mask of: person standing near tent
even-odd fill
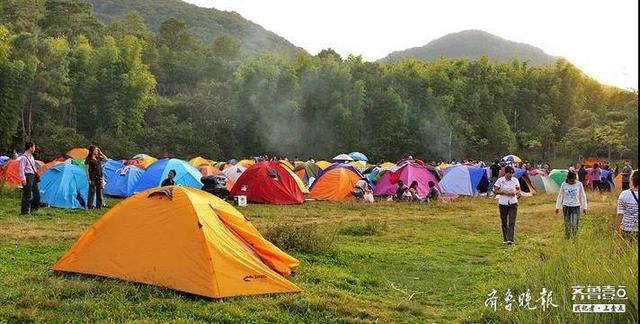
[[[584,166],[584,164],[580,164],[580,166],[577,172],[578,180],[582,183],[584,188],[587,188],[587,177],[588,173]]]
[[[631,188],[621,192],[618,199],[617,208],[616,227],[620,235],[625,239],[632,241],[637,241],[638,239],[638,170],[633,172],[630,178],[631,182]]]
[[[489,194],[494,194],[496,193],[492,190],[495,184],[498,179],[502,168],[499,164],[500,161],[497,159],[495,159],[493,164],[490,167],[491,176],[489,180],[489,186],[490,190]]]
[[[632,169],[628,161],[624,161],[623,163],[623,167],[621,171],[622,189],[623,191],[626,190],[630,189],[629,182],[630,182],[630,178],[632,171]]]
[[[172,169],[168,172],[167,177],[167,178],[162,181],[161,185],[162,187],[167,186],[171,186],[175,185],[175,183],[174,179],[176,175],[176,171],[173,169]]]
[[[36,172],[35,161],[33,155],[36,149],[35,143],[29,142],[25,146],[25,151],[23,155],[19,157],[19,175],[21,179],[22,188],[21,211],[21,215],[26,215],[30,212],[34,212],[38,210],[40,203],[40,193],[38,184],[39,180],[39,177]]]
[[[502,227],[503,243],[510,245],[514,243],[515,224],[517,213],[518,198],[520,194],[519,180],[514,177],[514,168],[508,165],[504,170],[505,174],[497,180],[494,186],[494,190],[498,197],[499,209]]]
[[[569,239],[576,236],[578,228],[581,207],[584,213],[586,213],[587,207],[587,198],[582,183],[577,181],[577,175],[573,172],[569,172],[567,176],[566,181],[562,183],[557,196],[555,213],[558,214],[561,206],[563,210],[565,234],[565,239]]]
[[[602,179],[601,171],[600,167],[598,163],[595,163],[591,171],[591,176],[592,190],[601,190],[601,177]]]
[[[106,156],[101,152],[99,148],[94,145],[90,145],[88,148],[89,153],[84,161],[88,171],[89,191],[87,206],[90,209],[94,208],[94,198],[95,200],[95,207],[99,209],[103,207],[103,197],[102,193],[103,185],[103,175],[101,161],[106,160]]]

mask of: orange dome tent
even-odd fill
[[[313,183],[310,189],[310,197],[314,199],[336,201],[344,201],[352,198],[352,192],[356,183],[364,176],[355,168],[347,164],[336,164],[322,171],[318,178]]]
[[[84,148],[73,148],[65,153],[65,155],[72,159],[77,160],[85,160],[87,157],[89,152],[88,149]]]
[[[20,162],[16,159],[12,159],[0,166],[0,176],[5,182],[7,184],[11,186],[22,186],[22,181],[20,177]]]
[[[52,167],[56,166],[56,165],[64,163],[64,162],[58,160],[54,160],[52,161],[47,163],[40,167],[37,171],[38,174],[41,175],[45,172]]]
[[[226,202],[204,191],[178,186],[149,189],[125,200],[106,213],[78,239],[74,245],[53,265],[53,270],[102,276],[166,287],[185,292],[213,298],[274,293],[297,292],[301,289],[283,277],[291,273],[291,268],[299,265],[299,261],[285,253],[262,237],[255,227],[239,212]]]
[[[202,164],[197,167],[197,168],[202,174],[204,176],[213,175],[218,174],[222,172],[219,168],[211,166],[211,165]]]

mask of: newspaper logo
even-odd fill
[[[623,303],[614,303],[617,301],[623,301],[627,300],[626,286],[613,286],[609,285],[603,286],[587,286],[577,285],[572,287],[572,300],[574,303],[572,307],[573,313],[624,313],[626,310],[626,305]]]

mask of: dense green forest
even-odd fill
[[[184,21],[189,32],[206,43],[210,43],[219,37],[223,36],[235,38],[239,42],[241,54],[256,55],[264,52],[289,55],[305,51],[295,46],[285,39],[244,18],[235,12],[217,10],[213,8],[204,8],[193,5],[180,0],[85,0],[93,5],[92,12],[102,23],[109,24],[118,20],[131,11],[137,11],[142,16],[152,32],[157,32],[164,21],[174,17]]]
[[[5,152],[31,139],[38,144],[41,158],[48,159],[64,152],[67,148],[94,143],[102,147],[110,157],[126,158],[136,153],[190,157],[198,154],[217,160],[267,153],[292,156],[326,158],[342,152],[363,151],[372,159],[395,159],[408,154],[428,159],[491,158],[511,152],[539,158],[592,156],[633,157],[638,156],[637,93],[602,85],[562,58],[552,65],[537,67],[525,62],[492,63],[486,56],[475,60],[402,61],[394,64],[367,62],[357,55],[343,58],[328,48],[314,57],[302,52],[295,55],[241,55],[242,40],[226,35],[208,43],[192,34],[181,16],[166,18],[153,33],[141,15],[133,11],[105,26],[92,14],[90,4],[77,0],[0,0],[0,149]]]
[[[465,30],[463,31],[449,34],[434,40],[423,46],[393,52],[380,61],[387,63],[396,63],[403,59],[409,58],[413,58],[424,61],[432,61],[443,57],[455,59],[477,59],[484,55],[490,57],[492,61],[507,62],[514,60],[528,61],[532,66],[538,66],[554,64],[557,58],[547,54],[541,49],[528,44],[520,43],[504,39],[484,31],[478,30]]]

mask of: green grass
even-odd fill
[[[302,262],[292,280],[304,289],[302,293],[234,298],[215,300],[180,293],[164,288],[94,277],[55,274],[49,269],[82,232],[100,216],[100,211],[72,211],[44,209],[29,217],[19,217],[19,196],[15,193],[0,194],[0,322],[127,321],[162,322],[381,322],[491,322],[616,323],[637,322],[637,245],[629,245],[614,236],[615,195],[591,195],[591,211],[582,218],[578,239],[568,242],[563,239],[561,219],[553,214],[554,196],[542,195],[522,200],[517,221],[515,246],[502,247],[496,204],[493,199],[461,198],[449,204],[422,204],[379,202],[374,204],[313,202],[298,206],[251,205],[241,210],[264,234],[278,224],[294,224],[292,231],[303,229],[312,235],[299,235],[297,240],[323,233],[322,248],[288,250]],[[588,314],[576,315],[571,312],[571,285],[627,285],[627,313],[600,315]],[[546,311],[502,310],[495,312],[485,307],[484,302],[491,289],[497,289],[501,298],[508,288],[517,294],[530,288],[534,301],[543,287],[552,290],[555,304],[560,306]]]

